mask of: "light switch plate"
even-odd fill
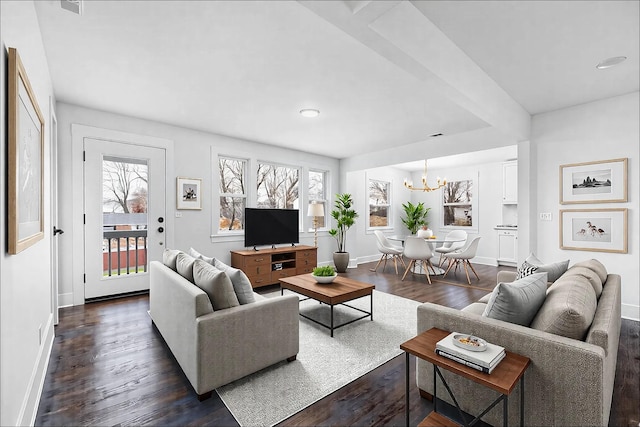
[[[551,221],[552,219],[552,214],[550,213],[540,213],[540,220],[545,221]]]

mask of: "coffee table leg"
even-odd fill
[[[333,337],[334,327],[334,313],[333,311],[334,307],[335,306],[331,305],[331,311],[330,336]]]
[[[405,391],[405,410],[406,426],[409,427],[410,401],[409,395],[410,387],[409,383],[410,379],[410,356],[409,352],[405,352],[406,357],[405,358],[405,386],[406,384]]]
[[[503,425],[506,427],[508,426],[508,395],[504,395],[503,406]]]
[[[371,321],[373,321],[373,294],[371,294],[370,297],[370,313]]]

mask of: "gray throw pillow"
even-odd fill
[[[548,264],[544,264],[532,253],[526,258],[525,262],[526,262],[537,267],[537,272],[548,272],[548,282],[554,282],[567,271],[569,260],[552,263]]]
[[[195,260],[193,267],[194,280],[196,285],[206,292],[210,299],[214,310],[220,310],[232,307],[238,306],[239,303],[230,280],[226,273],[214,267],[210,264],[202,260]]]
[[[501,282],[494,289],[484,311],[483,316],[525,326],[528,326],[536,315],[545,300],[547,287],[547,272],[542,273],[536,273],[510,283]]]
[[[255,302],[255,299],[253,289],[249,279],[243,271],[227,265],[215,258],[214,262],[214,266],[228,275],[231,281],[238,300],[241,305],[247,304]]]
[[[193,248],[189,248],[189,255],[190,255],[196,259],[200,259],[212,265],[214,265],[214,258],[210,257],[208,257],[200,253]]]
[[[165,249],[163,252],[163,264],[168,267],[177,272],[176,267],[176,263],[178,254],[183,253],[179,250]]]
[[[187,254],[181,252],[177,255],[176,264],[176,271],[182,276],[186,279],[193,283],[194,283],[193,268],[194,263],[196,260],[195,258]]]

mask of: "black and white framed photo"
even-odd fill
[[[44,238],[44,119],[25,69],[15,48],[9,48],[8,57],[8,233],[8,254],[17,254]]]
[[[201,191],[202,179],[193,178],[177,177],[177,209],[187,209],[198,210],[202,209]]]
[[[627,202],[627,158],[610,160],[587,162],[563,165],[560,166],[560,204]]]
[[[610,209],[582,209],[560,210],[560,249],[620,253],[627,253],[627,208],[612,208]]]

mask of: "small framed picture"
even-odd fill
[[[609,209],[560,210],[560,249],[620,253],[627,253],[627,208],[613,208]]]
[[[187,209],[198,210],[202,209],[201,190],[202,179],[193,178],[177,177],[177,209]]]
[[[627,202],[627,158],[560,165],[560,204]]]

